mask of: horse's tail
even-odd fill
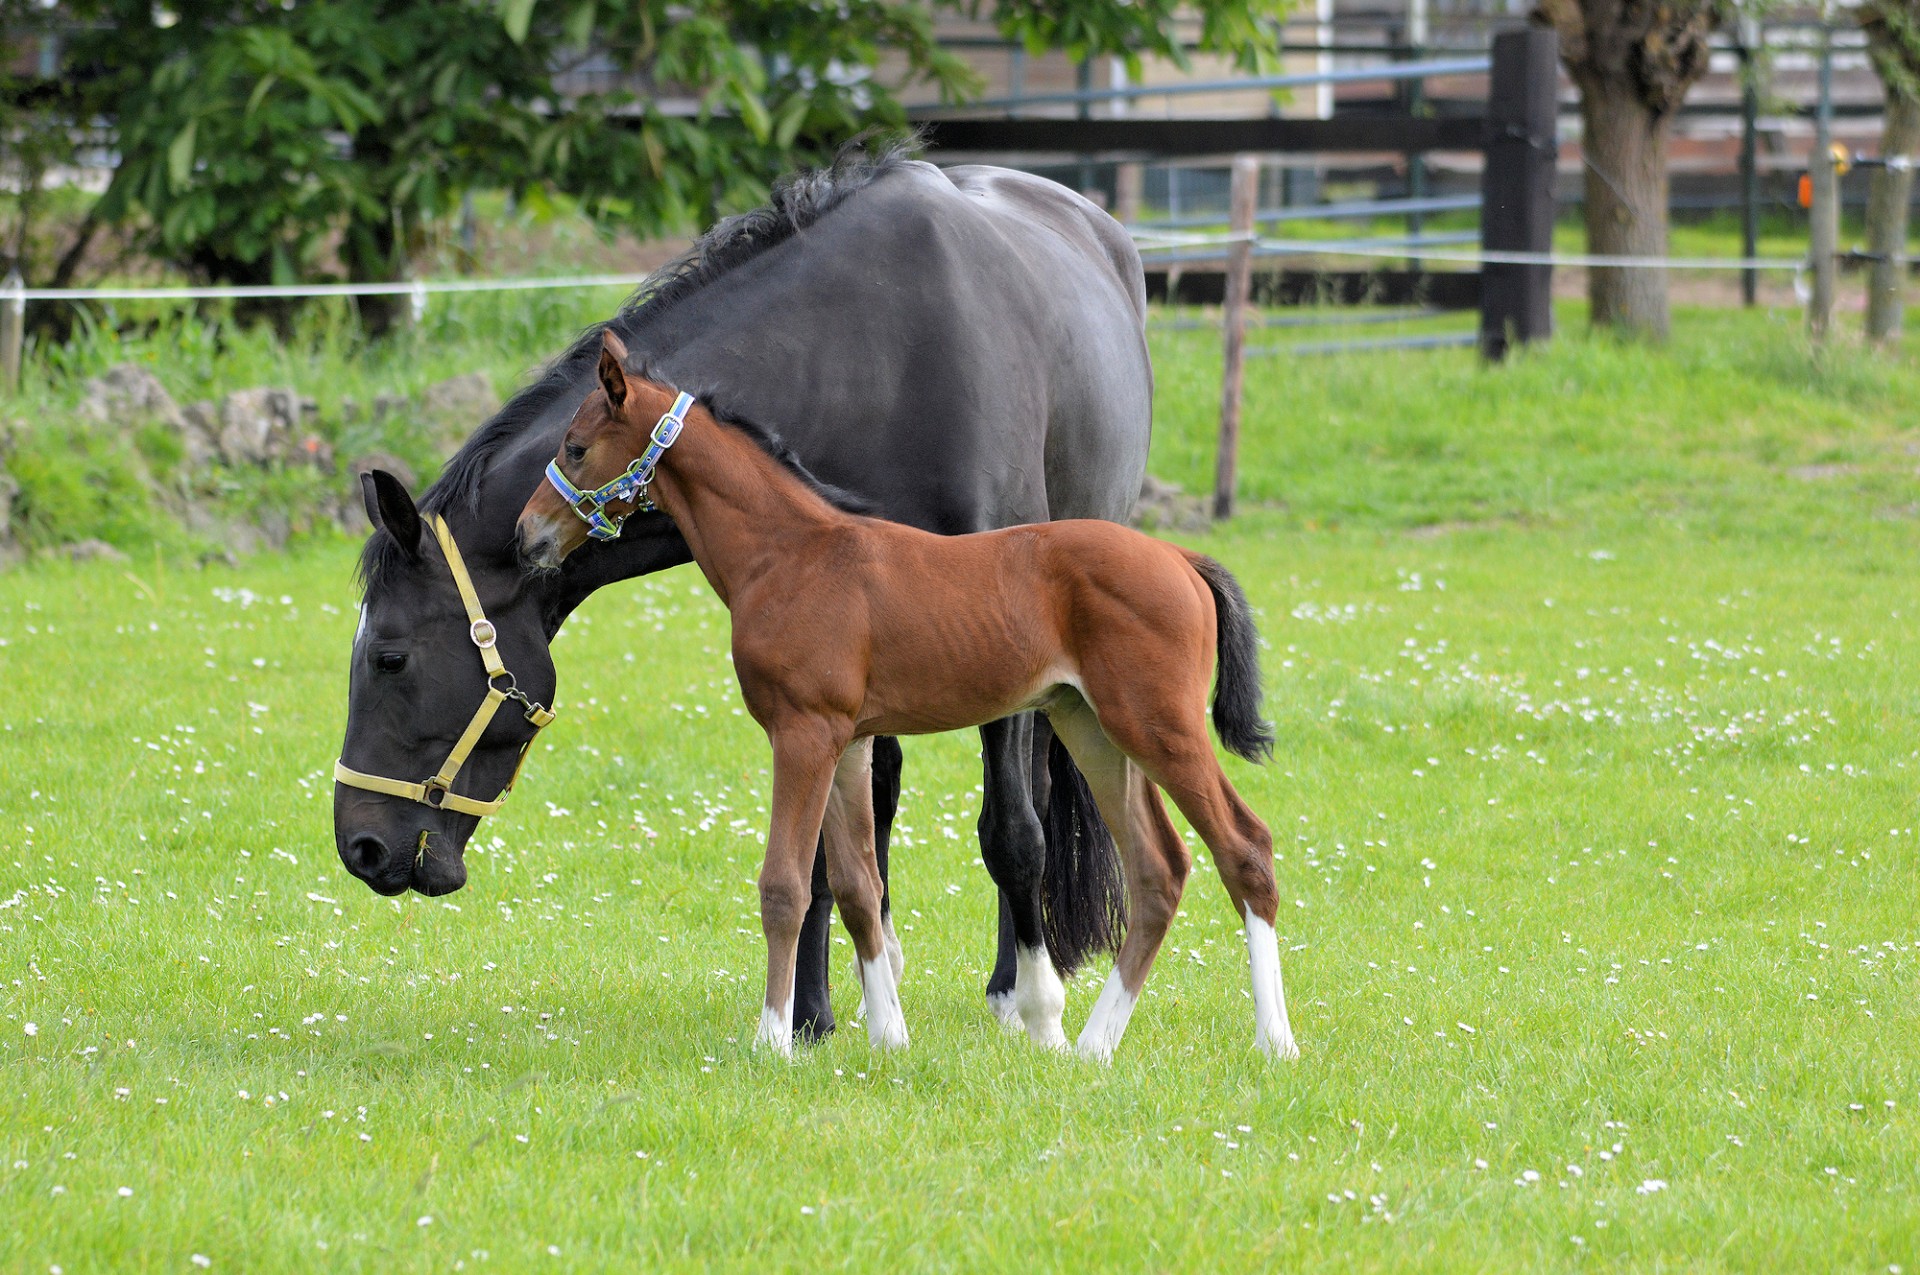
[[[1188,561],[1213,593],[1217,618],[1217,673],[1212,712],[1215,729],[1228,749],[1247,760],[1259,762],[1270,758],[1276,741],[1272,725],[1262,717],[1263,690],[1259,666],[1259,639],[1245,595],[1233,575],[1214,559],[1188,552]]]
[[[1124,878],[1113,838],[1099,811],[1087,783],[1059,738],[1052,736],[1048,758],[1050,793],[1045,821],[1045,862],[1042,883],[1042,931],[1051,960],[1062,975],[1070,975],[1097,951],[1117,951],[1127,928],[1127,902]]]

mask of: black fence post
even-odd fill
[[[1557,36],[1550,29],[1530,28],[1497,34],[1493,40],[1482,191],[1481,247],[1488,252],[1551,253],[1554,218],[1554,187],[1557,156]],[[1486,264],[1482,265],[1480,348],[1485,359],[1502,359],[1512,344],[1547,339],[1552,331],[1551,265],[1544,264]]]

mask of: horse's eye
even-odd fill
[[[376,667],[383,673],[399,673],[406,667],[408,656],[403,652],[387,652],[376,656]]]
[[[568,462],[576,464],[582,460],[586,453],[586,448],[576,443],[568,442],[565,446],[565,454]]]

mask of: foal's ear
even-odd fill
[[[611,406],[618,410],[624,403],[628,394],[627,374],[624,365],[629,354],[621,339],[609,327],[603,330],[603,342],[598,367],[599,379]]]
[[[411,558],[419,558],[423,527],[417,507],[399,479],[386,471],[375,469],[361,473],[363,502],[370,522],[376,527],[385,530]]]

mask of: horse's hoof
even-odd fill
[[[830,1013],[801,1019],[794,1029],[793,1038],[795,1045],[810,1046],[823,1041],[836,1030],[836,1021]]]
[[[988,1008],[1004,1029],[1013,1034],[1020,1034],[1026,1030],[1013,992],[990,992],[985,996]]]

